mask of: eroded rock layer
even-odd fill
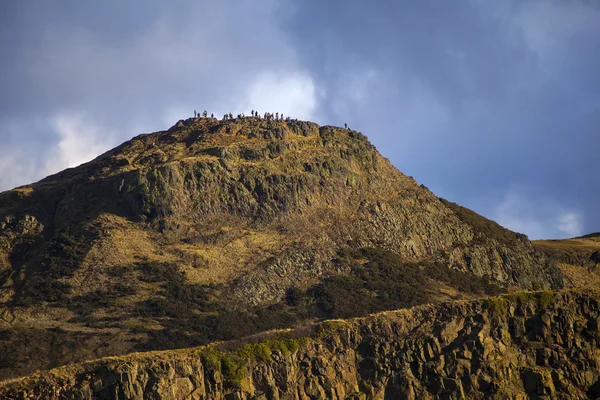
[[[564,287],[563,274],[523,236],[507,230],[469,210],[441,199],[393,167],[360,132],[300,121],[269,121],[253,117],[222,121],[210,118],[181,120],[169,130],[139,136],[85,164],[53,175],[37,183],[0,194],[0,379],[24,376],[36,370],[136,351],[189,347],[337,316],[350,317],[365,315],[348,300],[338,313],[335,305],[352,296],[361,297],[373,312],[450,299],[469,299],[489,293],[487,281],[504,289],[556,289]],[[372,254],[394,253],[401,261],[382,256],[375,260],[349,254],[349,250]],[[463,273],[451,279],[447,271]]]
[[[221,343],[206,347],[180,351],[143,353],[117,358],[110,358],[62,368],[21,380],[2,384],[0,394],[9,398],[44,398],[103,399],[317,399],[324,398],[337,399],[498,398],[594,398],[600,395],[600,352],[598,347],[600,318],[599,293],[566,291],[562,292],[522,292],[479,301],[446,303],[438,306],[422,306],[409,310],[383,313],[360,319],[330,321],[293,331],[272,332],[244,343]]]

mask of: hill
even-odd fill
[[[548,260],[559,267],[565,278],[566,283],[570,286],[580,288],[596,288],[600,287],[600,235],[597,233],[576,238],[557,240],[537,240],[533,242],[534,248],[539,252],[545,255]]]
[[[556,289],[564,286],[562,273],[545,255],[536,251],[525,236],[511,232],[465,208],[439,198],[396,169],[358,132],[301,121],[271,121],[255,118],[241,118],[224,121],[202,118],[181,120],[169,130],[139,136],[81,166],[58,173],[39,182],[0,194],[0,361],[0,377],[17,376],[70,363],[135,351],[180,348],[239,338],[261,331],[284,328],[325,318],[354,317],[368,313],[454,299],[469,299],[516,289]]]

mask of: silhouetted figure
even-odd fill
[[[344,128],[347,129],[348,129],[348,127],[346,123],[344,123]]]
[[[211,113],[211,118],[214,118],[214,113]]]
[[[205,119],[207,116],[208,115],[206,110],[205,109],[202,115]]]
[[[194,110],[194,118],[198,117],[197,116],[197,112],[195,108]]]

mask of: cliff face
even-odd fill
[[[266,329],[286,327],[324,316],[309,303],[308,316],[283,306],[290,289],[306,291],[337,275],[352,278],[355,270],[339,260],[339,254],[349,249],[375,248],[392,252],[407,262],[434,262],[465,273],[473,280],[483,276],[502,286],[517,286],[524,289],[562,288],[564,284],[559,270],[536,253],[526,237],[507,230],[459,206],[440,199],[395,168],[358,132],[301,121],[267,121],[251,117],[225,121],[202,118],[181,121],[167,131],[138,136],[87,164],[58,173],[35,184],[0,193],[0,358],[8,361],[0,366],[0,378],[12,377],[73,362],[139,350],[183,347],[235,338]],[[382,299],[376,289],[367,291],[369,298]],[[443,298],[470,298],[455,291]],[[398,288],[405,282],[396,274]]]
[[[33,185],[0,194],[0,221],[4,221],[1,235],[3,268],[24,274],[12,273],[17,286],[27,286],[29,275],[36,275],[38,261],[31,254],[48,252],[44,244],[66,230],[82,234],[92,243],[116,228],[115,218],[123,218],[136,231],[146,231],[149,224],[171,242],[206,242],[206,229],[217,236],[222,229],[234,230],[230,237],[242,231],[265,234],[248,247],[268,247],[253,260],[214,257],[207,245],[200,249],[208,267],[223,270],[224,279],[234,278],[240,266],[249,274],[237,290],[239,299],[255,304],[276,299],[291,282],[280,281],[283,269],[291,280],[301,281],[327,273],[332,253],[348,244],[387,248],[406,258],[443,257],[454,267],[524,288],[561,287],[560,274],[536,260],[528,240],[496,226],[497,236],[479,230],[472,222],[485,221],[479,216],[466,220],[451,203],[441,201],[429,191],[395,169],[360,133],[303,122],[279,122],[247,118],[224,122],[208,119],[182,121],[168,131],[138,137],[80,167],[62,172]],[[14,224],[27,227],[27,232],[15,233]],[[160,259],[154,250],[143,256]]]
[[[480,301],[447,303],[436,306],[422,306],[406,311],[387,312],[360,319],[329,321],[312,327],[272,333],[255,338],[249,343],[220,343],[213,346],[182,351],[158,352],[106,359],[57,369],[21,380],[5,383],[0,387],[0,395],[9,398],[34,398],[113,399],[221,399],[287,399],[326,398],[337,399],[496,398],[588,398],[600,395],[600,353],[598,349],[600,314],[599,293],[560,292],[524,292]]]

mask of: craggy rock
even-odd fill
[[[171,264],[185,277],[185,284],[217,288],[218,308],[247,310],[283,302],[288,288],[306,289],[334,275],[351,273],[336,262],[336,255],[350,248],[377,248],[392,251],[407,261],[431,261],[481,277],[487,277],[503,286],[535,290],[564,288],[563,276],[557,267],[535,251],[528,239],[474,213],[439,198],[393,167],[360,132],[300,121],[269,121],[252,117],[221,121],[212,118],[184,119],[166,131],[140,135],[88,163],[48,177],[35,184],[0,193],[0,359],[0,378],[12,377],[87,359],[130,353],[144,339],[143,327],[166,327],[164,318],[143,314],[145,302],[160,296],[163,284],[149,280],[141,266]],[[170,316],[185,325],[191,314],[216,312],[197,306],[187,314]],[[23,337],[34,338],[37,346],[23,346]],[[149,349],[172,348],[156,340]],[[77,351],[61,351],[72,343],[78,346]]]
[[[522,292],[479,301],[447,303],[437,306],[422,306],[406,311],[387,312],[360,319],[328,321],[313,327],[264,335],[259,343],[220,343],[213,346],[182,351],[143,353],[117,358],[110,358],[61,368],[20,380],[4,383],[0,388],[2,398],[111,399],[285,399],[364,399],[557,398],[584,399],[600,395],[600,352],[598,347],[600,319],[599,293],[561,292]]]
[[[167,131],[139,136],[79,167],[65,170],[32,185],[0,194],[0,222],[33,217],[44,228],[37,231],[40,241],[27,249],[28,258],[10,266],[9,259],[19,259],[24,253],[9,246],[0,246],[0,271],[14,269],[13,276],[26,281],[43,255],[47,241],[64,231],[89,233],[102,213],[126,217],[142,230],[152,227],[161,231],[172,229],[183,231],[192,224],[213,216],[217,222],[234,216],[257,229],[287,229],[290,239],[300,235],[302,223],[312,228],[309,238],[297,237],[295,246],[282,245],[281,252],[265,260],[237,285],[235,297],[255,305],[281,298],[290,281],[299,282],[332,274],[331,254],[346,246],[383,247],[409,259],[439,258],[456,268],[526,289],[562,288],[564,284],[559,270],[537,256],[526,237],[511,232],[471,212],[475,217],[466,221],[458,211],[391,165],[361,133],[299,121],[283,122],[244,118],[235,120],[191,119],[180,122]],[[0,243],[14,241],[12,230],[0,225]],[[480,222],[494,227],[484,233],[476,226]],[[285,269],[288,280],[281,280],[281,269]],[[306,255],[296,256],[297,249],[305,249]]]

